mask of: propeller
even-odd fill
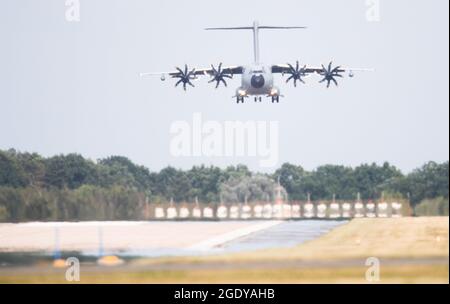
[[[227,87],[227,83],[225,80],[225,78],[231,79],[233,77],[227,74],[226,74],[224,70],[222,70],[222,63],[220,63],[217,69],[212,65],[211,64],[212,72],[212,78],[208,83],[216,82],[216,89],[219,87],[220,83],[223,83],[225,87]]]
[[[330,62],[327,68],[322,64],[322,70],[319,74],[323,76],[324,77],[319,83],[327,82],[327,88],[331,87],[330,86],[331,81],[332,82],[337,86],[338,86],[338,82],[337,82],[335,77],[340,77],[340,78],[344,77],[340,74],[339,73],[340,66],[338,66],[334,68],[332,68],[332,62]]]
[[[179,73],[172,76],[172,78],[177,78],[179,79],[177,83],[176,82],[175,87],[182,83],[183,84],[183,88],[186,92],[186,87],[188,84],[193,87],[196,87],[192,84],[191,80],[195,78],[195,69],[189,71],[187,64],[185,67],[184,72],[181,68],[177,67],[176,68]]]
[[[306,65],[300,68],[299,64],[298,60],[296,63],[296,67],[295,68],[290,64],[288,64],[289,68],[290,69],[286,72],[284,73],[292,75],[286,79],[286,83],[288,83],[292,78],[294,83],[295,88],[297,85],[297,81],[300,81],[301,83],[305,83],[302,77],[306,76]]]

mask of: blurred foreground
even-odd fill
[[[130,260],[120,266],[112,267],[98,266],[95,261],[82,263],[81,268],[81,283],[310,283],[367,283],[366,272],[368,268],[365,264],[367,258],[374,257],[380,260],[380,283],[448,283],[449,267],[449,217],[427,217],[421,218],[357,219],[340,226],[322,237],[291,248],[282,248],[208,256],[153,258],[143,258]],[[0,267],[0,283],[68,283],[65,279],[65,268],[52,268],[50,263],[43,263],[28,267]]]

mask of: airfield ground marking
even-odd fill
[[[271,221],[258,224],[247,227],[240,228],[225,234],[220,235],[190,246],[185,249],[193,250],[204,251],[209,250],[217,246],[248,235],[280,224],[284,221],[278,220],[276,221]]]

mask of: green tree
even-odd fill
[[[23,187],[27,185],[26,175],[23,169],[20,165],[16,158],[15,152],[13,149],[12,151],[6,152],[0,151],[0,186]]]
[[[290,200],[305,200],[307,196],[308,190],[313,190],[310,184],[307,179],[310,174],[304,170],[301,166],[298,166],[287,163],[284,163],[272,176],[273,180],[280,180],[280,184],[284,187],[289,194]]]
[[[243,176],[232,176],[225,182],[220,185],[220,195],[223,201],[232,203],[236,202],[267,201],[273,201],[274,199],[277,183],[267,176],[260,174],[256,174],[252,176],[241,175]],[[284,189],[282,194],[286,197],[286,193]]]
[[[374,163],[370,165],[364,164],[355,168],[354,173],[354,180],[357,190],[361,195],[363,199],[370,199],[379,198],[384,190],[389,188],[390,183],[397,179],[402,177],[402,173],[398,169],[386,162],[382,166],[378,166],[378,165]]]
[[[413,206],[425,199],[428,199],[440,197],[449,198],[449,161],[442,164],[438,164],[435,162],[429,162],[420,168],[415,170],[407,176],[403,191],[408,191]]]
[[[65,156],[61,155],[52,157],[46,160],[46,165],[45,182],[48,187],[52,187],[75,189],[84,184],[94,183],[95,170],[95,166],[93,162],[84,159],[81,155],[75,154],[69,154]]]

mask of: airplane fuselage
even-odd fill
[[[264,95],[266,96],[279,95],[279,89],[274,87],[274,78],[272,73],[271,66],[260,64],[254,64],[256,65],[246,66],[243,68],[241,88],[240,86],[237,90],[237,96],[257,96]]]

